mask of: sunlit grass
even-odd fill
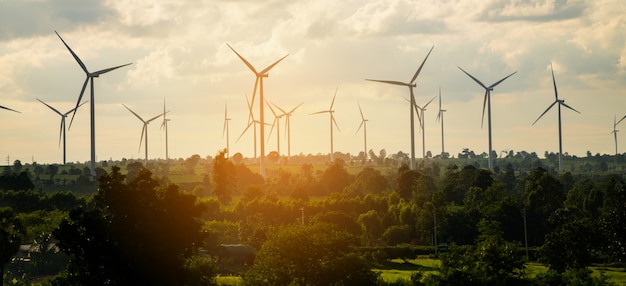
[[[373,271],[378,272],[383,280],[387,282],[395,282],[401,280],[410,281],[412,274],[418,271],[425,275],[429,275],[431,273],[436,273],[440,265],[440,261],[435,259],[411,259],[407,260],[397,259],[392,259],[378,268],[374,268]]]
[[[217,285],[230,286],[244,285],[241,277],[239,276],[224,276],[218,275],[216,278]]]

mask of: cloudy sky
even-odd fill
[[[614,117],[626,116],[626,3],[621,0],[584,1],[580,0],[453,0],[447,1],[363,0],[174,1],[112,0],[0,0],[0,105],[21,111],[21,115],[0,109],[0,151],[2,164],[14,162],[62,163],[62,151],[58,142],[60,117],[35,99],[39,98],[64,113],[75,106],[85,75],[54,32],[58,32],[91,71],[133,63],[95,79],[97,160],[143,158],[143,148],[139,150],[142,123],[121,105],[125,104],[146,119],[162,113],[165,100],[169,119],[169,157],[211,156],[227,145],[223,132],[225,104],[228,108],[231,152],[253,156],[252,131],[235,142],[248,123],[246,96],[252,97],[255,76],[227,46],[227,42],[259,70],[288,54],[264,79],[264,98],[286,110],[303,103],[291,118],[291,154],[314,154],[330,152],[329,115],[309,115],[328,108],[337,89],[334,111],[340,130],[335,132],[334,150],[356,154],[364,149],[362,130],[356,133],[360,123],[359,103],[367,120],[368,149],[386,149],[388,154],[410,151],[408,88],[367,81],[363,79],[409,81],[432,46],[433,50],[416,82],[415,94],[418,106],[426,103],[441,90],[445,123],[445,151],[455,155],[465,147],[480,153],[488,151],[487,122],[481,130],[481,118],[484,90],[458,69],[458,65],[488,85],[517,70],[516,74],[497,86],[491,94],[493,146],[496,151],[558,152],[557,111],[555,107],[532,127],[532,123],[555,100],[549,64],[553,64],[559,96],[580,113],[562,109],[564,152],[583,157],[587,151],[611,154],[616,151],[612,135]],[[87,104],[79,109],[67,135],[68,161],[89,161],[89,109]],[[436,98],[425,111],[426,150],[441,153],[441,129],[436,120],[438,105]],[[165,137],[159,118],[149,125],[149,158],[165,158]],[[268,152],[277,148],[275,129],[265,148]],[[422,157],[421,134],[416,130],[416,157]],[[281,154],[287,151],[284,125],[281,121]],[[274,120],[267,107],[265,121]],[[258,118],[258,95],[253,109]],[[622,131],[617,140],[626,141]]]

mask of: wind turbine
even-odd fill
[[[434,47],[433,45],[428,53],[412,78],[408,83],[401,82],[397,81],[381,80],[365,79],[369,81],[373,81],[390,84],[404,86],[408,87],[410,92],[410,104],[409,108],[410,112],[411,144],[411,169],[416,169],[415,153],[414,130],[414,123],[413,106],[415,103],[415,99],[414,95],[413,90],[416,86],[415,81],[417,78],[427,59],[432,51]],[[419,120],[419,113],[418,118]]]
[[[295,107],[288,112],[287,112],[278,106],[276,105],[273,106],[277,107],[283,114],[284,117],[285,115],[285,126],[288,144],[288,158],[290,158],[290,118],[295,110],[301,106],[303,104],[301,103]]]
[[[264,125],[265,125],[264,118],[264,107],[263,84],[263,78],[268,77],[268,73],[272,68],[286,57],[289,55],[286,55],[281,58],[261,71],[259,72],[244,58],[238,53],[228,44],[227,44],[230,49],[238,56],[255,75],[256,77],[253,93],[253,96],[251,106],[254,106],[254,98],[256,93],[257,85],[259,86],[259,97],[260,105],[259,103],[260,131],[260,150],[261,154],[260,159],[260,171],[262,176],[265,176],[264,160],[265,152]],[[255,140],[255,147],[256,145],[256,138]]]
[[[626,116],[624,116],[618,121],[616,121],[616,117],[614,117],[614,127],[612,133],[614,134],[615,142],[615,154],[618,155],[618,151],[617,136],[617,132],[620,131],[616,129],[616,127],[620,122],[626,118]]]
[[[443,159],[443,154],[445,153],[444,144],[444,120],[443,116],[445,111],[446,113],[446,110],[442,109],[441,98],[441,89],[439,86],[439,109],[438,113],[437,118],[436,117],[437,122],[441,121],[441,129],[442,147],[442,151],[441,155]]]
[[[225,106],[224,119],[223,136],[226,135],[226,144],[227,142],[226,151],[226,156],[227,158],[231,157],[229,155],[230,150],[229,145],[229,122],[231,119],[232,118],[228,118],[227,105],[226,103]]]
[[[355,136],[360,130],[362,126],[364,130],[364,150],[365,158],[366,160],[368,156],[367,151],[367,137],[366,124],[368,120],[364,117],[362,110],[360,106],[360,103],[358,103],[361,119],[361,123],[355,133]]]
[[[164,113],[158,115],[148,120],[145,120],[132,110],[130,108],[123,104],[123,106],[127,109],[133,114],[140,120],[143,122],[142,133],[140,137],[140,141],[139,148],[140,151],[142,141],[145,135],[145,143],[144,147],[145,151],[145,162],[147,165],[148,159],[148,132],[147,127],[150,122],[162,116],[164,116]]]
[[[86,78],[84,82],[71,119],[69,129],[71,127],[74,117],[76,113],[76,109],[78,108],[88,82],[90,83],[90,100],[91,138],[91,173],[93,179],[96,175],[95,170],[95,124],[95,111],[94,88],[94,78],[111,71],[132,64],[130,63],[105,69],[94,72],[89,72],[85,64],[81,60],[67,44],[56,31],[55,32],[72,55],[86,75]]]
[[[552,76],[555,95],[555,100],[535,121],[532,125],[533,125],[556,104],[558,104],[557,108],[558,118],[559,145],[559,171],[561,172],[563,171],[562,162],[562,148],[561,113],[561,106],[563,106],[580,114],[580,112],[566,104],[564,100],[558,98],[558,93],[555,79],[554,74],[551,63],[551,70]]]
[[[65,166],[66,162],[66,127],[65,120],[68,115],[76,109],[74,108],[64,113],[59,112],[58,110],[49,105],[43,101],[39,99],[36,99],[40,102],[45,105],[56,113],[61,116],[60,130],[59,139],[59,145],[60,147],[61,139],[63,140],[63,163]],[[79,107],[86,103],[87,102],[84,102],[79,105]]]
[[[274,121],[272,122],[270,132],[268,136],[268,141],[275,126],[276,126],[277,132],[277,151],[280,156],[280,120],[284,115],[284,113],[279,115],[275,111],[270,104],[266,101],[266,103],[274,116]]]
[[[333,138],[333,122],[339,131],[340,131],[333,114],[334,112],[333,107],[336,95],[338,88],[337,88],[333,97],[333,99],[330,106],[328,110],[324,110],[312,113],[309,115],[325,113],[329,113],[330,123],[330,158],[331,162],[334,162]]]
[[[237,143],[239,140],[246,132],[250,127],[254,127],[254,159],[258,158],[257,157],[257,130],[256,125],[261,123],[260,122],[260,121],[254,118],[254,115],[252,110],[252,106],[247,96],[246,94],[246,100],[248,105],[249,113],[249,120],[248,124],[236,141]],[[266,125],[270,124],[264,123],[262,124]]]
[[[494,83],[487,87],[483,83],[473,76],[468,73],[464,70],[458,66],[458,68],[471,78],[482,87],[485,89],[485,93],[483,105],[483,111],[482,115],[481,128],[484,120],[485,106],[487,106],[488,120],[488,129],[489,147],[488,166],[491,171],[493,168],[493,162],[492,164],[493,156],[492,141],[491,116],[491,112],[490,95],[493,88],[508,78],[516,73],[517,71],[509,75]]]
[[[170,119],[166,118],[166,113],[169,111],[166,111],[165,102],[165,98],[164,100],[163,117],[163,121],[161,125],[161,129],[165,129],[166,155],[166,160],[169,160],[168,147],[168,123],[166,123],[170,121]]]
[[[431,100],[422,107],[419,107],[415,102],[414,104],[415,112],[421,115],[417,118],[421,118],[420,123],[421,128],[422,132],[422,137],[423,157],[421,158],[426,158],[425,147],[425,123],[424,110],[425,112],[427,106],[436,98],[434,96]]]

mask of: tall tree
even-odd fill
[[[26,231],[23,227],[21,222],[10,208],[0,208],[0,286],[3,285],[4,277],[4,267],[17,252],[24,236]]]
[[[196,256],[198,249],[202,242],[199,218],[205,208],[196,203],[195,196],[181,192],[176,185],[160,186],[147,169],[142,169],[130,182],[125,183],[125,176],[120,173],[119,167],[113,167],[111,174],[99,178],[99,188],[91,207],[74,209],[53,234],[59,241],[58,246],[72,258],[68,267],[68,283],[76,285],[89,285],[95,283],[102,285],[196,285],[204,283],[212,283],[211,265]],[[193,271],[189,267],[201,272],[202,276]]]
[[[237,184],[235,174],[235,167],[233,163],[226,157],[227,150],[225,149],[218,153],[213,161],[213,169],[212,176],[214,185],[213,192],[218,198],[221,202],[225,204],[230,202],[232,194],[235,189]]]

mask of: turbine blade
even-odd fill
[[[15,110],[2,106],[0,106],[0,108],[11,111],[19,113],[22,113],[20,112]]]
[[[427,103],[421,108],[424,109],[436,98],[436,97],[437,96],[434,97]]]
[[[79,105],[78,106],[78,107],[73,108],[64,114],[63,116],[67,116],[68,114],[72,112],[78,108],[79,108],[83,105],[87,103],[89,101],[86,101],[84,102]]]
[[[569,109],[574,111],[578,113],[580,113],[580,112],[566,104],[565,102],[561,101],[560,104],[561,104],[567,108],[569,108]]]
[[[552,62],[551,64],[551,71],[553,82],[553,84],[555,95],[556,100],[558,100],[558,92],[557,90],[555,78],[552,66]]]
[[[144,133],[147,132],[147,123],[144,123],[142,128],[142,132],[140,138],[139,148],[138,151],[142,150],[141,149],[141,146],[143,141]]]
[[[58,33],[58,32],[55,31],[55,32],[72,55],[85,73],[89,73],[85,65],[80,59],[69,46]],[[70,125],[71,127],[71,124]]]
[[[308,114],[310,115],[319,114],[326,113],[330,113],[330,111],[326,110],[322,111],[320,111]]]
[[[255,98],[258,85],[258,84],[261,79],[260,77],[256,77],[255,83],[254,85],[252,99],[249,105],[250,112],[252,112],[252,108],[254,105]],[[247,96],[246,97],[247,99]]]
[[[296,109],[300,107],[303,103],[301,103],[299,104],[290,111],[286,114],[288,114],[291,115]]]
[[[366,79],[364,80],[371,81],[385,83],[390,84],[404,86],[410,86],[410,83],[404,83],[399,81],[381,80]]]
[[[278,119],[279,118],[275,117],[271,125],[271,127],[268,137],[269,138],[265,141],[268,142],[269,142],[269,140],[271,137],[271,135]]]
[[[62,116],[62,118],[60,123],[59,140],[59,144],[58,142],[59,146],[58,147],[60,148],[62,136],[64,127],[65,117],[66,116]]]
[[[265,99],[265,103],[270,109],[275,118],[277,117],[277,115],[275,111],[269,102]]]
[[[489,85],[489,89],[491,89],[499,84],[508,78],[516,73],[517,73],[517,71],[503,78],[490,86]]]
[[[87,76],[81,90],[76,106],[72,115],[68,129],[70,129],[72,125],[75,115],[83,96],[85,90],[89,80],[89,77]]]
[[[259,74],[253,66],[243,57],[237,52],[227,43],[227,45],[248,67],[253,73],[258,76]]]
[[[338,89],[338,87],[337,87],[333,97],[333,99],[330,106],[329,110],[331,110],[331,112],[334,105],[335,100]]]
[[[331,119],[334,124],[339,132],[341,132],[339,127],[335,119],[335,118],[331,112]]]
[[[418,69],[412,78],[410,82],[411,84],[415,81],[422,69],[427,59],[431,53],[434,48],[434,45],[433,45],[426,56]]]
[[[154,120],[164,115],[163,113],[160,114],[146,121],[146,123],[149,123]]]
[[[132,64],[133,63],[129,63],[127,64],[126,64],[114,67],[101,70],[94,73],[92,73],[96,75],[97,76],[98,76],[111,71],[119,68],[127,66]]]
[[[419,125],[420,123],[420,129],[422,126],[422,122],[419,110],[419,105],[418,107],[415,101],[415,98],[413,101],[413,106],[418,119]]]
[[[626,119],[626,116],[622,117],[619,121],[617,121],[616,125],[620,123],[622,120]]]
[[[477,83],[484,88],[487,89],[487,87],[479,80],[461,68],[462,67],[457,66],[459,69],[471,78]]]
[[[483,108],[482,112],[481,125],[481,129],[483,128],[484,120],[485,109],[487,100],[487,97],[490,96],[489,90],[487,88],[484,97]]]
[[[360,103],[358,103],[358,105],[360,113],[362,120],[365,120],[362,110],[360,106]]]
[[[544,115],[559,101],[555,101],[535,120],[532,125],[533,125]]]
[[[243,131],[239,137],[238,137],[236,141],[237,143],[240,139],[253,124],[254,126],[254,123],[256,122],[252,121],[250,122],[249,122],[247,126]]]
[[[144,121],[142,117],[141,117],[136,113],[133,111],[128,107],[124,104],[121,104],[133,114],[140,120],[145,123],[147,122],[145,121]]]
[[[63,114],[58,111],[58,110],[51,106],[41,100],[37,98],[37,100],[51,109],[59,115],[63,116]]]
[[[361,123],[358,128],[356,132],[355,131],[355,135],[359,133],[357,132],[359,132],[361,128],[364,124],[365,121],[363,120],[362,119]]]
[[[282,115],[287,115],[287,111],[286,113],[285,110],[284,110],[279,106],[273,103],[271,104],[275,106],[273,107],[276,107],[281,113],[282,111]]]
[[[248,107],[249,111],[249,115],[248,120],[249,122],[254,121],[254,117],[252,107],[248,98],[246,94],[246,100]]]
[[[288,56],[288,54],[284,56],[275,62],[264,69],[259,73],[264,74],[265,74],[281,61]]]

